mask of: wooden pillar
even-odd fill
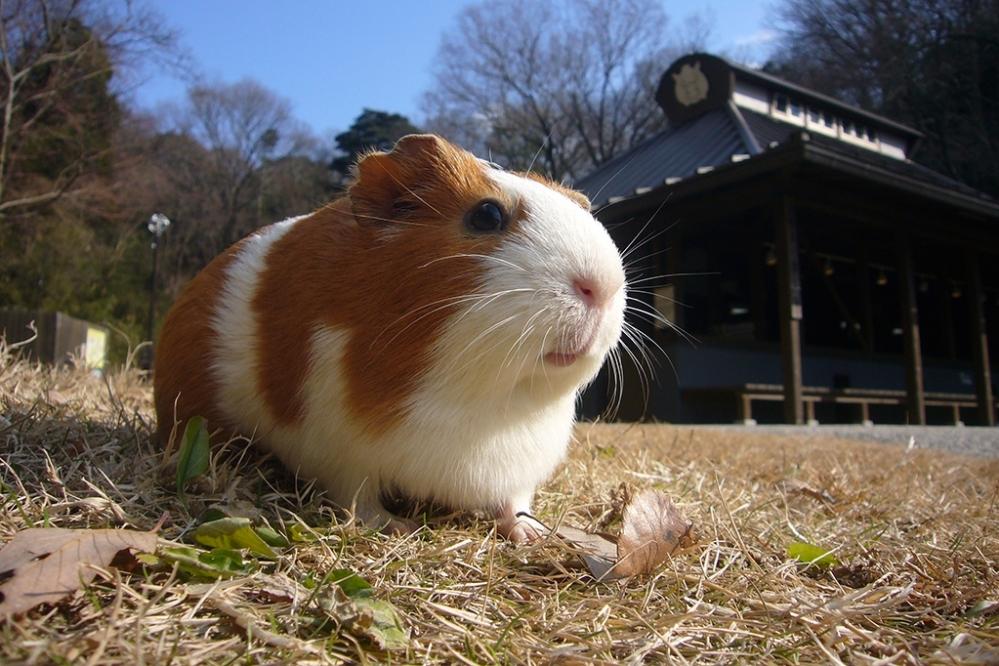
[[[875,347],[875,333],[873,299],[871,291],[871,277],[869,259],[869,247],[865,242],[861,247],[858,265],[858,279],[860,287],[861,311],[861,320],[863,328],[864,350],[868,355],[873,355]]]
[[[785,421],[790,424],[803,424],[802,360],[801,355],[801,328],[802,310],[798,232],[793,202],[789,196],[783,194],[777,203],[776,220],[776,248],[778,263],[779,312]]]
[[[994,426],[996,423],[992,389],[986,324],[984,314],[984,295],[981,283],[978,252],[969,248],[966,252],[966,263],[969,298],[969,313],[971,318],[972,352],[975,367],[974,372],[979,416],[979,420],[983,425]]]
[[[904,339],[906,370],[907,404],[910,424],[925,425],[925,401],[917,303],[916,299],[915,278],[911,245],[908,235],[899,233],[896,240],[896,249],[898,265],[900,301],[902,310],[902,324]]]

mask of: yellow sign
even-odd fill
[[[85,354],[85,362],[87,367],[93,369],[101,369],[105,366],[106,358],[107,332],[101,329],[93,327],[88,327]]]

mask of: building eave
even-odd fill
[[[999,222],[999,203],[891,172],[877,166],[836,152],[810,142],[807,132],[799,132],[785,143],[757,155],[744,158],[679,180],[669,179],[656,187],[642,188],[633,195],[609,201],[596,211],[602,220],[616,219],[657,206],[667,197],[682,199],[771,173],[794,168],[806,163],[859,178],[922,198],[952,206]]]

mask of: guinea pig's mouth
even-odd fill
[[[544,358],[546,362],[557,367],[566,367],[574,364],[580,355],[579,353],[573,352],[568,353],[558,352],[550,352],[544,355]]]
[[[596,329],[589,334],[589,336],[577,347],[569,351],[560,351],[560,350],[549,352],[544,355],[545,362],[557,367],[567,367],[572,365],[581,357],[586,355],[590,351],[596,336]]]

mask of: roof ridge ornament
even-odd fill
[[[683,64],[679,72],[671,74],[675,85],[674,92],[677,102],[688,107],[707,98],[710,87],[708,79],[701,71],[701,64],[699,60],[689,64]]]

